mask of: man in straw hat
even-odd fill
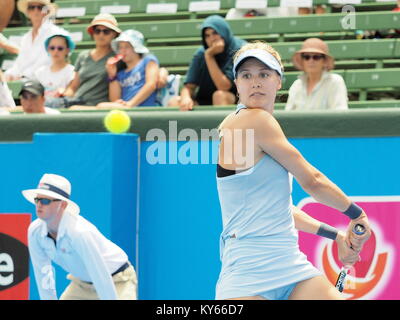
[[[65,30],[53,24],[48,18],[55,15],[56,10],[56,6],[48,0],[19,0],[17,3],[17,7],[19,11],[25,14],[32,24],[32,28],[22,37],[19,53],[12,67],[5,72],[7,81],[17,80],[23,77],[34,78],[34,73],[39,66],[50,64],[50,59],[44,47],[44,43],[47,38],[55,33],[66,32]]]
[[[295,67],[304,72],[292,85],[289,90],[289,95],[285,110],[313,110],[317,109],[344,110],[348,109],[348,104],[347,89],[343,79],[340,75],[329,72],[334,69],[334,59],[329,53],[328,45],[323,40],[316,38],[309,38],[304,41],[301,49],[294,53],[292,60]]]
[[[55,174],[44,174],[37,188],[21,191],[24,197],[36,206],[37,219],[30,224],[28,231],[28,237],[29,249],[39,293],[41,299],[58,299],[55,287],[55,279],[51,263],[54,262],[70,273],[67,277],[71,282],[59,299],[63,300],[89,300],[102,299],[113,300],[117,299],[132,300],[136,299],[137,293],[137,280],[135,270],[128,260],[126,253],[120,248],[102,235],[94,225],[79,215],[80,209],[78,205],[70,199],[71,191],[71,184],[66,178]]]

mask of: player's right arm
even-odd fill
[[[37,221],[40,220],[36,220],[29,226],[28,233],[28,244],[29,252],[33,267],[34,271],[35,278],[38,290],[41,300],[57,300],[57,296],[55,284],[55,278],[54,269],[51,263],[51,259],[46,255],[44,248],[42,248],[39,242],[40,232]]]

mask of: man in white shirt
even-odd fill
[[[119,247],[106,238],[100,232],[94,225],[79,215],[80,209],[78,205],[70,199],[71,191],[71,184],[66,178],[53,174],[44,174],[37,188],[21,191],[25,198],[36,206],[37,219],[32,222],[28,230],[28,246],[34,270],[35,277],[41,299],[57,299],[52,261],[70,273],[67,278],[72,281],[61,296],[60,300],[91,300],[100,299],[113,300],[117,299],[130,300],[135,300],[137,296],[137,280],[135,270],[128,260],[126,253]]]

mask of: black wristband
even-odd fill
[[[317,235],[328,238],[332,240],[336,240],[337,234],[338,234],[338,230],[335,228],[324,223],[321,223],[320,227],[317,232]]]
[[[353,202],[352,202],[348,209],[346,211],[342,212],[351,219],[357,219],[361,214],[363,210],[358,205]]]

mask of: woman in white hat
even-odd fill
[[[323,40],[316,38],[309,38],[303,42],[302,48],[293,55],[292,60],[295,67],[304,72],[292,85],[289,90],[288,100],[284,110],[344,110],[348,109],[348,102],[347,89],[344,80],[340,75],[330,72],[334,67],[334,59],[329,53],[328,45]]]
[[[17,3],[18,10],[27,16],[27,18],[31,21],[32,27],[22,38],[19,53],[12,67],[5,72],[7,81],[17,80],[23,77],[30,78],[34,77],[34,73],[36,69],[44,65],[49,65],[51,61],[44,47],[45,40],[50,36],[56,33],[65,32],[63,29],[53,24],[49,18],[55,14],[57,7],[48,0],[19,0]]]
[[[111,46],[112,41],[121,33],[116,18],[110,14],[103,13],[95,16],[86,31],[91,35],[95,43],[95,48],[90,50],[85,50],[80,53],[75,62],[75,73],[74,78],[71,83],[65,91],[61,98],[51,100],[48,105],[49,107],[60,108],[68,108],[74,105],[74,109],[84,109],[88,106],[96,106],[99,102],[108,101],[108,89],[107,74],[105,66],[108,59],[116,55]]]
[[[56,263],[69,273],[68,278],[71,282],[59,299],[64,300],[91,300],[102,299],[113,300],[117,299],[130,300],[135,300],[137,296],[137,280],[135,270],[128,260],[126,253],[119,247],[104,237],[94,225],[79,215],[80,209],[78,205],[70,199],[71,193],[71,184],[67,179],[59,175],[51,174],[44,174],[37,188],[22,191],[23,196],[30,202],[36,206],[37,219],[32,222],[28,230],[28,247],[41,300],[57,300],[52,262]]]
[[[126,68],[117,73],[117,59],[111,58],[108,61],[106,67],[108,75],[109,89],[109,98],[111,102],[105,102],[98,105],[98,108],[127,108],[139,106],[156,106],[157,93],[156,92],[159,75],[159,64],[158,60],[154,55],[150,54],[148,49],[144,45],[144,39],[143,34],[138,31],[131,29],[123,32],[112,43],[113,49],[119,54],[122,61],[126,64]]]
[[[220,241],[222,267],[216,289],[216,299],[341,299],[340,294],[335,288],[307,259],[299,249],[296,228],[335,240],[338,244],[342,262],[347,265],[352,265],[357,262],[362,245],[370,235],[367,216],[363,210],[352,202],[341,190],[319,171],[305,160],[298,150],[289,143],[273,115],[276,93],[280,88],[283,75],[283,69],[279,54],[269,45],[262,43],[250,43],[242,47],[234,56],[233,71],[239,97],[238,110],[225,118],[220,126],[220,141],[217,171],[217,186],[221,207],[223,226]],[[291,174],[295,177],[302,188],[317,200],[342,212],[352,219],[349,225],[350,230],[358,223],[363,225],[367,230],[363,237],[354,236],[352,232],[345,233],[312,219],[292,205],[291,192]]]

